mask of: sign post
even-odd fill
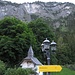
[[[59,65],[41,65],[43,66],[39,66],[39,72],[60,72],[62,69],[63,68]]]

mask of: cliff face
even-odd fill
[[[31,19],[29,14],[28,14],[26,9],[23,4],[18,4],[5,1],[0,1],[0,19],[1,19],[6,16],[13,16],[20,19],[21,20],[26,21],[30,21]]]
[[[24,5],[26,9],[29,14],[34,14],[39,16],[40,17],[50,17],[52,19],[59,19],[61,17],[65,17],[69,15],[73,12],[75,12],[75,7],[74,9],[75,5],[74,4],[68,3],[64,3],[50,2],[45,3],[43,2],[35,2],[33,3],[24,3]]]

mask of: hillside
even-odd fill
[[[4,1],[0,0],[0,19],[1,19],[6,16],[13,16],[20,19],[20,20],[25,21],[30,21],[30,16],[27,12],[26,9],[23,4],[12,3],[7,1]]]
[[[30,21],[40,17],[42,17],[48,24],[49,25],[53,26],[55,28],[59,28],[59,26],[60,26],[62,22],[61,23],[60,18],[61,20],[67,17],[69,17],[69,16],[74,14],[75,12],[75,7],[74,9],[75,5],[71,3],[66,2],[68,3],[53,2],[46,2],[48,3],[37,1],[38,2],[29,3],[25,3],[21,4],[13,3],[5,1],[0,0],[0,11],[1,15],[0,13],[0,19],[1,19],[6,16],[13,16],[17,18],[18,18],[23,21],[27,21],[30,22]]]

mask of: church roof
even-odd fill
[[[28,57],[33,57],[34,55],[33,50],[31,45],[28,52]]]
[[[35,56],[34,58],[34,53],[31,45],[28,52],[28,56],[25,58],[23,59],[26,60],[30,60],[34,63],[38,65],[42,65],[42,64]]]
[[[34,57],[27,57],[23,59],[26,60],[31,60],[34,64],[41,65],[43,64],[36,58]]]

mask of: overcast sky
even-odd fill
[[[5,0],[8,1],[19,3],[30,2],[40,1],[47,2],[53,2],[51,1],[60,2],[70,2],[75,4],[75,0]]]

